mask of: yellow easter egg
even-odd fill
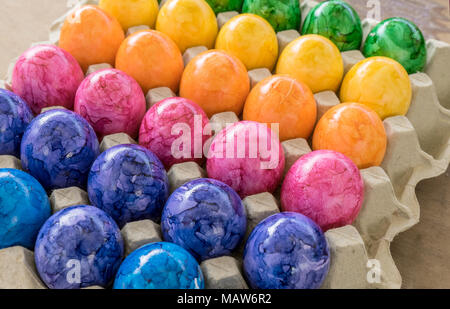
[[[154,28],[159,9],[158,0],[100,0],[99,5],[105,11],[117,18],[122,27],[125,31],[130,27],[142,25],[147,25],[151,28]]]
[[[216,40],[216,49],[221,49],[233,55],[241,60],[248,70],[259,68],[267,68],[272,71],[277,59],[278,53],[278,44],[276,34],[271,25],[266,20],[259,16],[252,14],[242,14],[236,16],[228,21],[221,29]]]
[[[182,53],[190,47],[199,46],[205,46],[209,49],[213,48],[215,40],[217,35],[218,29],[216,17],[213,11],[206,1],[202,0],[169,0],[162,7],[158,15],[156,23],[156,30],[163,32],[171,38],[178,46]]]
[[[411,103],[412,95],[412,89],[410,80],[407,72],[400,63],[392,59],[384,57],[370,57],[356,64],[346,75],[342,84],[340,94],[340,98],[342,102],[355,102],[366,105],[373,110],[383,119],[388,117],[406,114]]]
[[[342,80],[344,69],[342,57],[338,48],[328,39],[322,36],[316,35],[305,35],[300,37],[288,44],[281,54],[277,66],[276,73],[289,75],[307,84],[314,93],[330,90],[337,91]]]

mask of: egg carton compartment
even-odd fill
[[[450,78],[450,45],[436,40],[427,40],[428,60],[424,72],[410,75],[413,93],[411,106],[406,116],[389,117],[383,121],[389,143],[381,166],[361,170],[365,186],[365,200],[358,217],[352,225],[330,230],[325,233],[330,248],[331,258],[330,270],[322,288],[401,288],[401,276],[390,253],[390,244],[396,235],[408,229],[417,223],[420,217],[420,207],[415,194],[415,188],[418,182],[424,179],[436,177],[445,172],[450,160],[449,134],[450,118],[450,89],[448,85]],[[0,288],[45,288],[38,276],[34,265],[33,252],[20,246],[0,250]],[[248,288],[242,269],[242,245],[233,256],[211,259],[201,263],[207,288]],[[247,237],[255,226],[265,218],[280,211],[278,193],[271,194],[267,192],[247,197],[243,200],[248,216]],[[127,254],[143,244],[161,240],[161,233],[159,225],[149,220],[128,223],[122,230]],[[194,162],[175,164],[168,172],[171,192],[188,181],[206,176],[205,170]],[[81,189],[68,188],[53,191],[50,196],[53,211],[77,204],[89,202],[86,193]],[[306,139],[295,139],[282,142],[286,163],[285,173],[302,156],[312,151]],[[315,93],[319,119],[327,110],[341,102],[333,91]],[[150,89],[147,95],[147,109],[162,99],[176,95],[168,87]],[[119,144],[137,143],[126,134],[122,133],[104,137],[101,147],[102,151]],[[232,111],[213,115],[210,120],[216,125],[216,131],[240,120]],[[74,7],[51,25],[49,41],[36,43],[58,44],[60,29],[64,20],[78,7]],[[346,73],[354,65],[365,58],[358,49],[342,53]],[[277,33],[279,52],[288,44],[301,35],[297,30],[288,30]],[[266,68],[248,71],[252,87],[272,73]],[[21,168],[20,159],[8,156],[0,156],[0,167]],[[189,48],[183,55],[185,66],[195,56],[207,49],[202,46]],[[315,1],[301,1],[302,23],[307,14],[319,2]],[[237,12],[224,12],[217,15],[219,27],[238,14]],[[364,38],[378,22],[367,18],[363,22]],[[369,281],[370,271],[374,265],[380,269],[379,280]],[[10,84],[12,69],[4,81],[0,81],[0,88],[11,89]],[[98,63],[88,69],[88,74],[111,66]],[[129,29],[127,35],[147,28],[139,26]],[[97,4],[96,0],[81,0],[80,5]],[[14,67],[14,60],[9,67]]]

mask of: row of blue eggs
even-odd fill
[[[137,145],[123,145],[114,147],[99,155],[98,140],[89,124],[75,113],[64,110],[53,110],[40,115],[31,121],[32,116],[25,102],[10,92],[2,91],[0,95],[1,123],[1,154],[20,155],[23,166],[32,176],[17,170],[0,170],[0,249],[18,244],[30,248],[35,244],[36,266],[44,282],[51,288],[75,288],[96,285],[107,286],[117,273],[114,288],[202,288],[204,284],[198,261],[230,254],[243,239],[246,229],[246,215],[241,199],[230,187],[216,180],[202,179],[190,182],[177,189],[168,199],[168,184],[166,172],[158,158],[151,152]],[[251,286],[255,288],[315,288],[320,286],[328,272],[329,254],[324,235],[314,222],[299,214],[281,213],[265,220],[256,227],[248,239],[244,256],[244,271]],[[161,226],[166,243],[149,244],[135,251],[123,261],[123,243],[119,229],[128,222],[145,219],[159,220],[162,214]],[[83,187],[87,185],[90,201],[94,206],[76,206],[65,209],[50,217],[50,207],[45,190],[75,186]],[[80,270],[80,277],[70,278],[78,266]]]

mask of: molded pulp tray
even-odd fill
[[[427,40],[428,60],[425,72],[410,75],[413,93],[411,106],[407,115],[387,118],[384,123],[388,139],[387,151],[382,166],[361,170],[365,185],[365,200],[360,213],[353,225],[331,230],[325,233],[331,250],[331,266],[323,288],[401,288],[401,276],[391,256],[390,245],[395,236],[419,222],[420,208],[415,193],[416,184],[424,179],[436,177],[445,172],[450,160],[449,136],[450,132],[450,103],[450,45],[436,40]],[[44,288],[35,270],[31,251],[19,247],[0,250],[0,288]],[[241,272],[242,247],[231,257],[219,258],[203,262],[201,266],[204,272],[207,288],[247,288]],[[264,218],[279,211],[278,193],[264,193],[248,197],[244,201],[249,217],[249,231]],[[126,225],[122,231],[128,252],[142,244],[160,239],[159,225],[143,221]],[[174,165],[168,173],[172,190],[189,180],[205,176],[205,171],[193,162]],[[311,151],[306,140],[297,139],[282,142],[286,157],[286,170],[301,156]],[[65,199],[65,206],[88,202],[85,193],[73,188],[54,191],[51,196],[52,208],[58,200]],[[316,94],[319,116],[333,106],[340,103],[335,93],[329,91]],[[342,53],[346,72],[364,57],[360,51],[356,50]],[[294,29],[277,33],[280,50],[300,34]],[[59,30],[70,11],[52,24],[49,43],[56,44],[59,38]],[[121,134],[104,138],[102,149],[108,148],[115,144],[130,142],[130,138]],[[222,124],[240,120],[232,112],[214,115],[210,121]],[[266,68],[249,71],[252,85],[271,74]],[[172,94],[168,89],[151,89],[147,97],[151,104],[155,97],[159,100]],[[0,156],[0,167],[20,167],[18,160],[7,156]],[[316,1],[302,1],[301,5],[303,18],[316,5]],[[364,38],[378,22],[367,18],[363,22]],[[194,47],[186,51],[184,58],[186,62],[205,48]],[[237,13],[226,12],[218,15],[219,25]],[[9,88],[10,71],[6,82],[0,82],[0,87]],[[97,0],[82,0],[80,4],[97,4]]]

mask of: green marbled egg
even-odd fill
[[[242,7],[243,1],[245,0],[206,0],[208,4],[212,7],[213,11],[217,14],[221,12],[232,11],[236,11],[240,12]]]
[[[410,74],[423,70],[426,64],[427,54],[425,41],[422,33],[418,27],[412,22],[403,18],[395,17],[383,21],[376,26],[369,34],[364,45],[363,52],[366,57],[379,56],[383,56],[391,58],[399,62],[406,70]]]
[[[245,13],[250,13],[258,15],[266,19],[272,26],[275,30],[277,32],[290,29],[299,29],[301,20],[301,12],[298,0],[245,0],[243,5],[242,12]]]
[[[302,34],[317,34],[328,38],[338,47],[340,51],[359,49],[361,45],[363,35],[361,21],[355,10],[346,2],[338,0],[329,1],[323,2],[314,7],[307,16],[302,27]]]

